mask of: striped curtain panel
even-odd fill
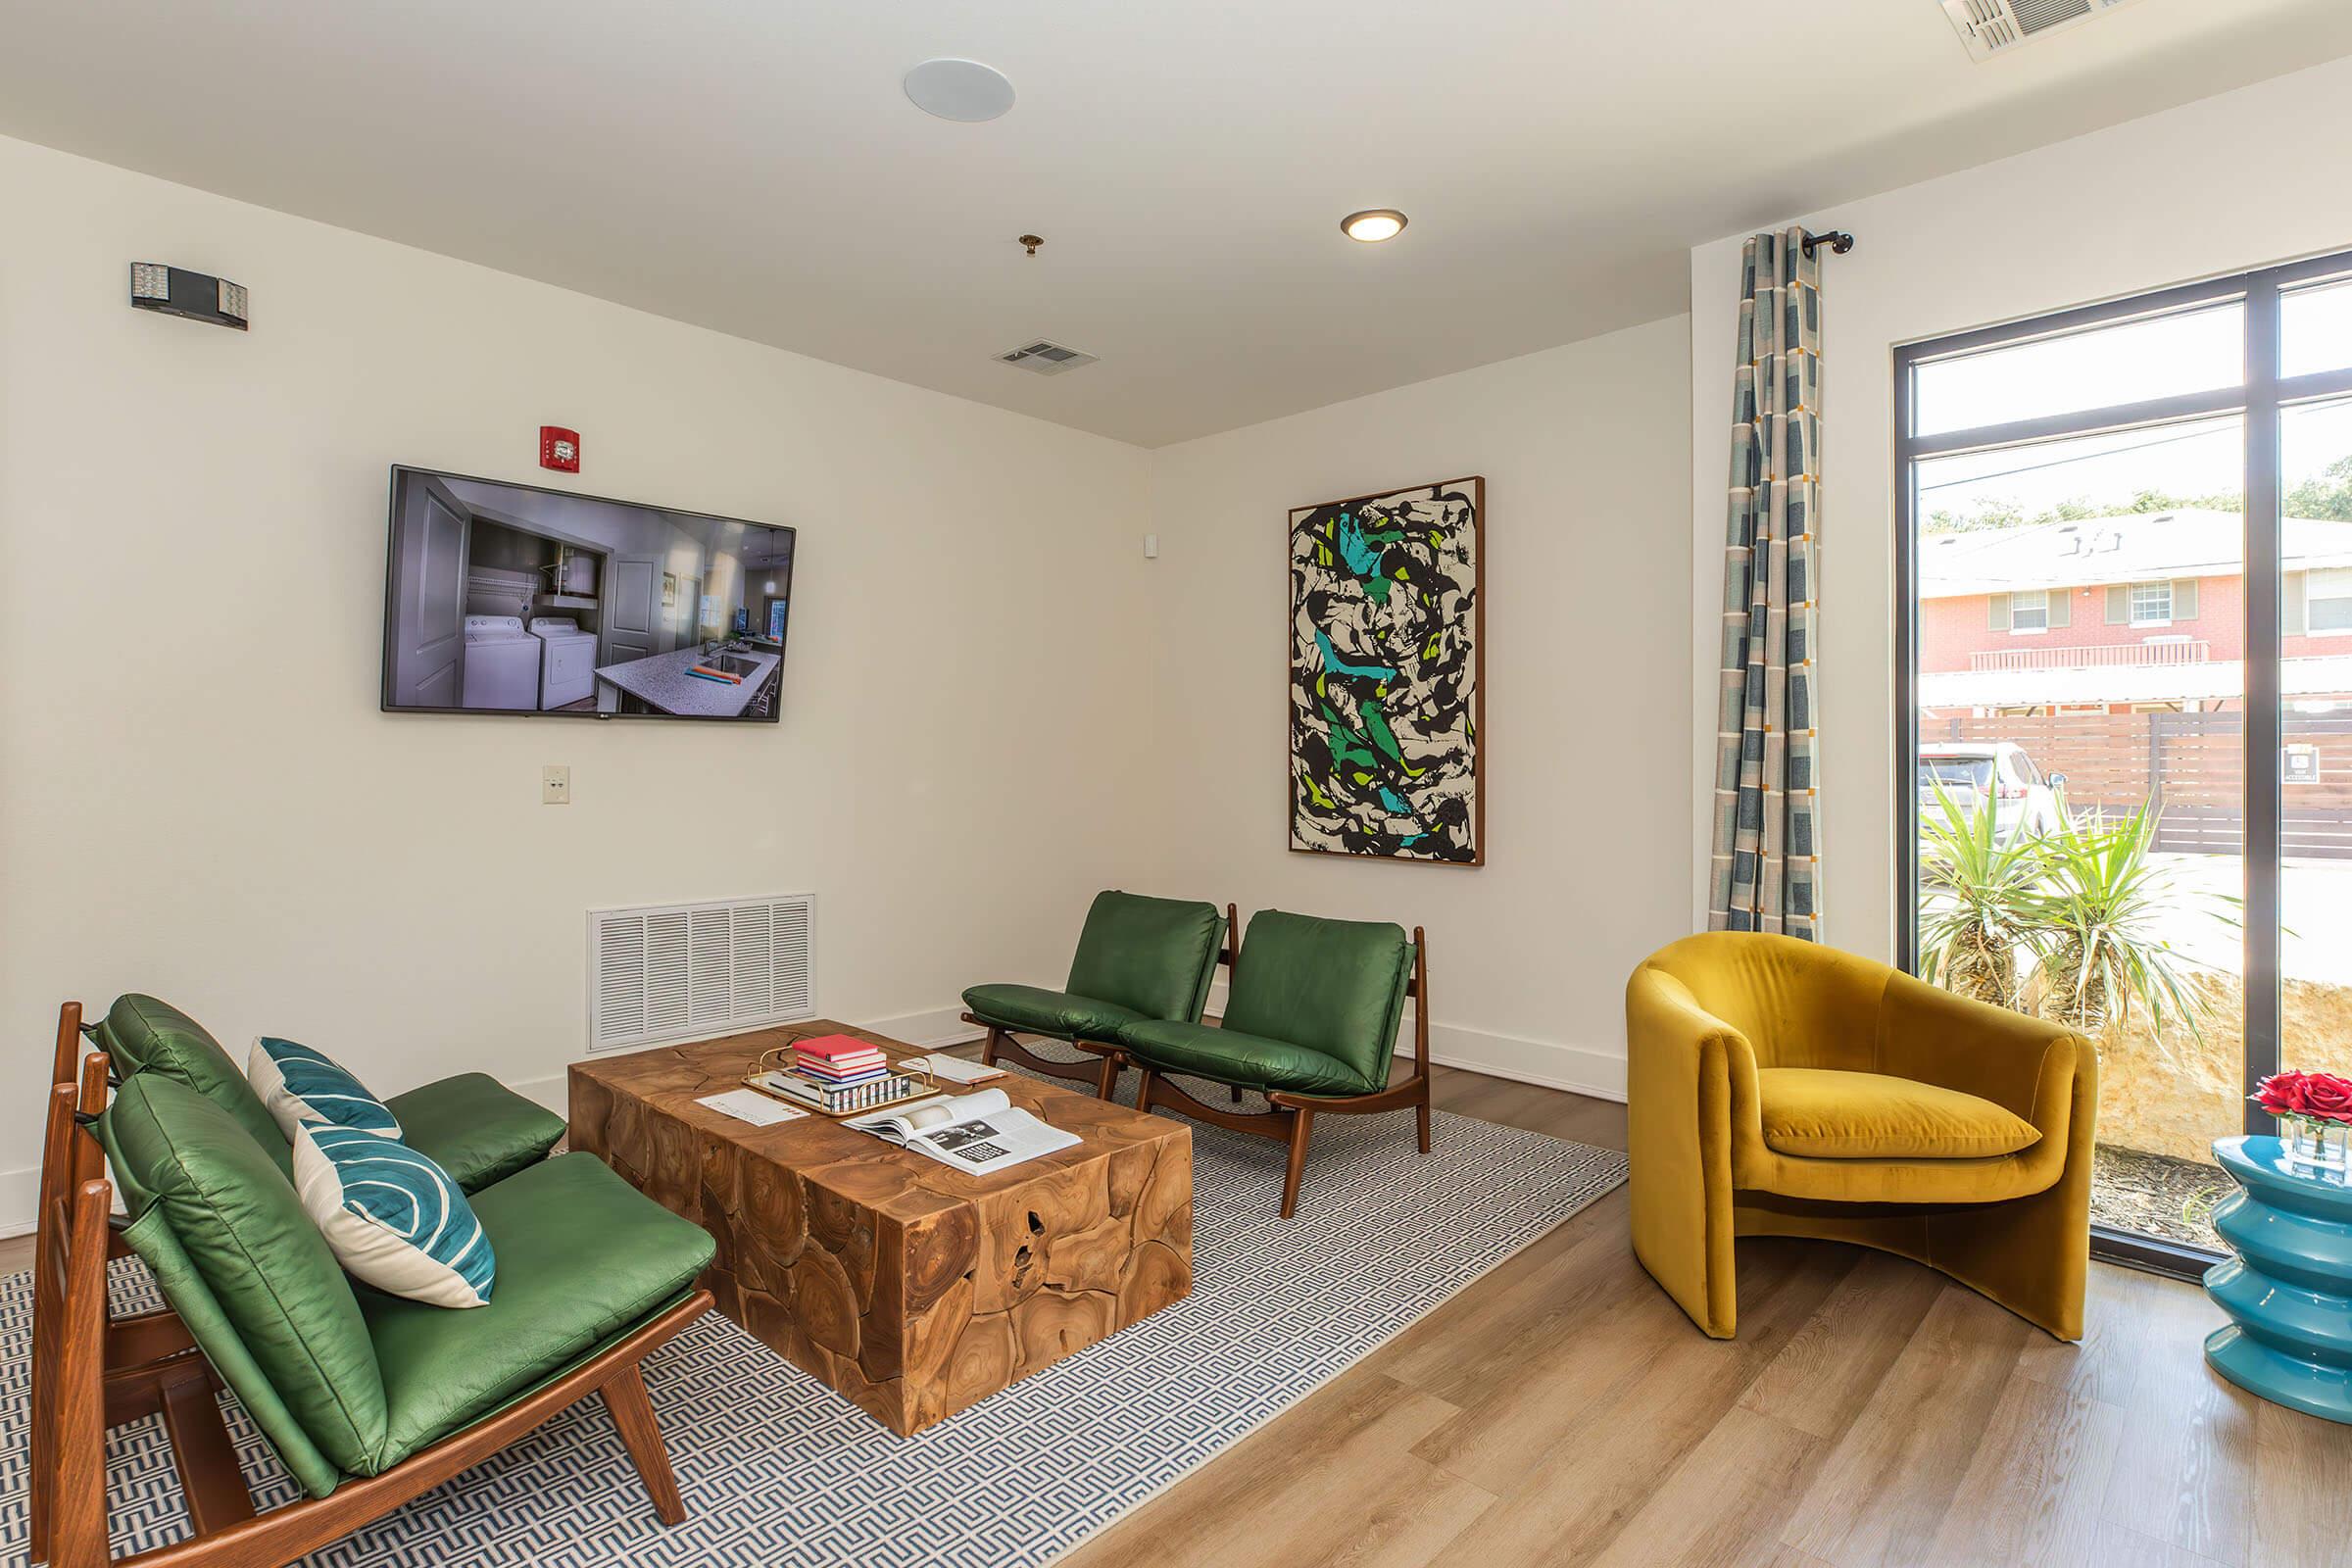
[[[1725,573],[1709,928],[1773,932],[1818,941],[1817,643],[1820,341],[1819,261],[1802,250],[1802,228],[1753,236],[1745,245],[1737,360]]]

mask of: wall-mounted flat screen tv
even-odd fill
[[[795,529],[405,466],[392,469],[382,698],[385,710],[778,720],[796,545]]]

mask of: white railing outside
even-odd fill
[[[1969,654],[1971,671],[2172,666],[2208,663],[2210,657],[2210,643],[2184,639],[2176,641],[2005,649]]]

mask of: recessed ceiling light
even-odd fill
[[[989,122],[1005,114],[1013,105],[1015,91],[1004,74],[982,63],[958,58],[939,58],[920,63],[906,74],[903,84],[907,97],[919,108],[935,117],[961,122]]]
[[[1390,208],[1353,213],[1342,220],[1340,227],[1349,238],[1366,243],[1377,243],[1394,238],[1404,229],[1408,220],[1401,212]]]

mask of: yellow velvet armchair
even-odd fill
[[[1627,988],[1632,1241],[1641,1262],[1707,1335],[1729,1339],[1736,1331],[1735,1236],[1771,1235],[1836,1240],[1888,1250],[1936,1268],[2065,1341],[2082,1337],[2097,1068],[2093,1044],[2073,1031],[1947,993],[1886,965],[1791,937],[1712,932],[1671,944],[1639,966]]]

